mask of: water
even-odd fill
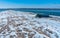
[[[60,16],[60,10],[51,10],[39,9],[0,9],[0,11],[10,10],[21,11],[28,12],[37,13],[41,14],[50,15]]]
[[[49,15],[53,15],[60,16],[60,10],[23,10],[21,11],[30,12],[42,14]]]

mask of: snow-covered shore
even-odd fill
[[[0,38],[60,38],[60,19],[59,21],[53,20],[52,19],[54,18],[38,18],[34,17],[37,15],[33,13],[28,13],[17,11],[9,10],[7,11],[0,12]],[[56,17],[56,19],[57,19],[57,18]]]

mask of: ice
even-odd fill
[[[5,38],[3,37],[8,38],[12,38],[10,37],[15,38],[19,38],[17,37],[22,38],[20,37],[25,38],[60,38],[60,20],[58,21],[57,21],[53,18],[59,19],[55,17],[51,18],[36,18],[35,15],[37,14],[26,12],[16,11],[10,10],[6,10],[8,11],[2,11],[0,14],[0,31],[1,33],[0,34],[1,38]],[[5,35],[3,34],[5,31]],[[53,19],[55,20],[52,20]]]

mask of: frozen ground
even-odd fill
[[[0,12],[0,38],[60,38],[60,18],[57,22],[57,20],[55,20],[55,18],[35,18],[35,16],[36,14],[25,12],[27,13],[18,11],[9,10],[7,11]],[[58,18],[56,18],[56,19],[57,19]],[[52,21],[52,19],[53,19],[53,20]]]

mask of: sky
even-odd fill
[[[60,0],[0,0],[0,8],[60,8]]]

